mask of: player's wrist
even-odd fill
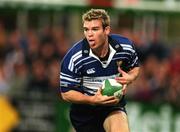
[[[133,74],[129,74],[129,76],[127,80],[127,84],[129,84],[133,82],[134,79],[135,81],[135,75]]]

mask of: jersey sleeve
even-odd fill
[[[72,59],[67,56],[66,56],[61,63],[60,78],[60,91],[62,92],[66,92],[70,90],[74,90],[77,91],[82,92],[81,85],[81,78],[82,78],[80,74],[80,73],[77,72],[77,68],[76,68]]]
[[[131,46],[132,45],[131,55],[130,62],[130,68],[139,67],[139,61],[138,56],[134,45],[132,42]]]

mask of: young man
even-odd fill
[[[138,58],[133,45],[131,41],[124,37],[114,34],[110,34],[110,19],[106,11],[102,9],[91,9],[82,16],[83,25],[85,38],[76,43],[69,51],[65,56],[62,62],[61,67],[60,80],[61,92],[63,99],[67,101],[72,103],[70,114],[70,118],[72,123],[74,127],[77,132],[129,132],[128,121],[125,109],[125,104],[126,104],[124,96],[121,100],[113,96],[102,96],[101,91],[102,83],[105,79],[112,78],[116,79],[119,83],[123,84],[123,94],[125,94],[127,84],[131,83],[138,75],[139,71],[138,62]]]

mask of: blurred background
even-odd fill
[[[128,88],[127,98],[128,102],[127,107],[131,132],[180,132],[180,101],[178,100],[180,96],[180,16],[180,0],[49,0],[0,0],[0,132],[73,132],[68,116],[69,104],[63,101],[59,94],[59,78],[60,64],[63,57],[69,48],[77,41],[83,37],[83,32],[81,19],[81,15],[88,9],[95,7],[108,9],[107,10],[111,17],[112,33],[117,33],[125,36],[131,39],[134,43],[136,47],[140,61],[141,67],[141,72],[139,78],[132,84]]]

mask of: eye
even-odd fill
[[[89,30],[86,28],[82,29],[86,32]]]
[[[100,30],[98,29],[100,28],[94,28],[91,30],[96,31]]]

